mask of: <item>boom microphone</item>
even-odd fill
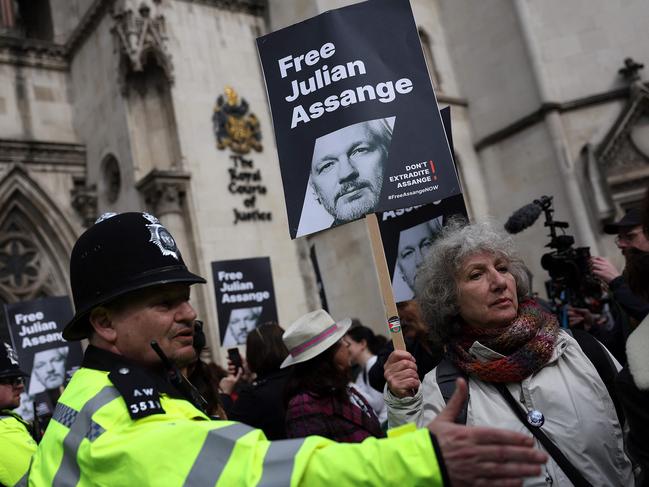
[[[504,227],[507,232],[511,234],[515,234],[521,232],[535,223],[543,210],[543,209],[539,204],[537,199],[532,203],[528,204],[517,210],[511,215],[505,224]]]

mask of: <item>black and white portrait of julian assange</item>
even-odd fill
[[[369,213],[374,212],[380,200],[393,130],[396,117],[390,117],[366,121],[347,126],[316,139],[311,163],[308,183],[297,233],[297,237],[355,220]]]
[[[396,302],[406,301],[414,298],[414,286],[418,269],[432,245],[437,235],[441,232],[443,216],[438,217],[403,230],[399,234],[399,239],[396,263],[392,280],[392,286],[395,299]]]
[[[66,346],[40,351],[35,354],[29,385],[28,395],[33,396],[41,392],[48,390],[56,389],[64,384],[66,368],[66,360],[70,349]]]
[[[254,306],[256,307],[240,308],[231,310],[229,319],[223,341],[222,346],[226,348],[241,345],[245,345],[248,333],[257,327],[262,313],[262,306]]]

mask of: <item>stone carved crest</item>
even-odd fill
[[[246,154],[253,150],[258,152],[262,150],[260,125],[256,116],[248,111],[249,107],[247,101],[242,98],[239,102],[239,96],[233,88],[226,86],[224,95],[218,96],[212,119],[214,132],[217,139],[217,148],[222,150],[228,147],[237,154]]]
[[[123,55],[123,71],[130,70],[136,72],[143,72],[149,56],[153,56],[158,65],[162,68],[169,82],[173,82],[173,68],[170,55],[166,47],[167,41],[165,18],[159,11],[158,6],[161,0],[142,0],[137,7],[135,0],[122,0],[115,3],[112,14],[115,23],[111,31],[115,35],[119,48]]]

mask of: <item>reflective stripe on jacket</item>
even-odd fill
[[[0,484],[8,486],[12,486],[21,479],[28,469],[31,459],[38,446],[28,431],[27,426],[17,414],[7,411],[0,411]]]
[[[361,444],[338,444],[320,437],[269,442],[260,430],[232,421],[212,421],[187,401],[170,397],[163,393],[160,397],[165,414],[155,414],[134,420],[129,416],[125,401],[109,380],[107,372],[82,367],[75,374],[60,399],[53,418],[37,451],[28,479],[29,486],[136,486],[247,486],[251,485],[270,486],[379,485],[442,485],[442,476],[428,431],[423,429],[394,438],[381,440],[369,439]]]

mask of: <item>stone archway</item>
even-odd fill
[[[54,203],[21,166],[15,166],[0,182],[0,304],[34,299],[42,297],[68,294],[68,270],[69,254],[76,236],[74,231],[63,214]],[[7,339],[3,313],[2,326],[0,326],[0,339]]]

